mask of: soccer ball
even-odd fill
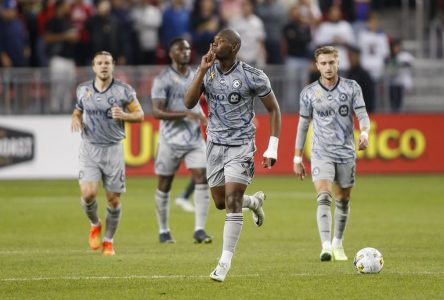
[[[382,269],[384,264],[383,255],[376,248],[367,247],[358,251],[354,258],[354,264],[355,270],[359,273],[364,274],[379,273]]]

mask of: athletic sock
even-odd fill
[[[336,204],[334,214],[334,233],[333,246],[338,246],[342,245],[342,241],[344,233],[349,216],[350,212],[349,201],[344,201],[336,200],[335,203]]]
[[[317,197],[317,223],[320,236],[322,245],[327,245],[331,243],[331,227],[332,223],[331,206],[332,198],[330,193],[326,192],[320,192]]]
[[[227,213],[226,216],[223,235],[223,250],[222,255],[220,259],[221,262],[231,264],[231,258],[235,251],[236,245],[239,239],[241,231],[243,224],[243,213]]]
[[[182,193],[180,197],[186,199],[188,199],[193,192],[194,192],[195,188],[195,186],[194,181],[190,181],[187,186],[183,193]]]
[[[81,205],[87,216],[90,221],[91,225],[96,226],[99,224],[99,220],[97,212],[98,207],[95,197],[91,202],[87,203],[82,197],[81,199]]]
[[[156,192],[155,199],[156,207],[156,211],[159,228],[159,232],[161,233],[165,233],[169,231],[168,220],[169,222],[169,205],[170,195],[169,193],[165,193],[157,189]]]
[[[204,229],[205,227],[209,209],[210,201],[209,193],[209,189],[207,184],[196,184],[195,187],[194,197],[195,209],[195,231],[200,229]]]
[[[107,206],[106,213],[106,229],[104,237],[104,240],[112,242],[119,223],[121,214],[121,204],[119,204],[116,208],[108,207]]]

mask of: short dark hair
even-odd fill
[[[103,55],[110,56],[112,60],[113,64],[114,63],[114,59],[111,53],[107,51],[100,51],[96,52],[93,56],[92,61],[93,66],[94,64],[95,57],[100,56],[98,55]]]
[[[178,43],[183,41],[187,41],[187,39],[183,37],[179,36],[181,37],[176,37],[172,39],[169,43],[168,48],[168,53],[172,48],[173,46]]]

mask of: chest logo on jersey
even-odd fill
[[[107,101],[108,103],[108,104],[112,105],[116,103],[117,101],[114,97],[110,97],[110,99],[109,97]]]
[[[348,97],[346,94],[342,93],[341,93],[339,97],[340,101],[345,102],[343,101],[347,101]]]
[[[327,100],[331,101],[333,98],[333,96],[332,95],[328,95],[327,98]]]
[[[241,97],[240,93],[237,92],[233,92],[228,95],[228,99],[229,103],[234,104],[236,104],[240,102],[241,98]]]
[[[220,84],[224,86],[226,85],[226,82],[225,78],[221,78],[219,81]]]
[[[325,118],[330,116],[334,116],[335,115],[335,111],[332,109],[328,109],[330,110],[321,111],[317,111],[317,115],[320,117]]]
[[[242,84],[242,83],[239,79],[235,79],[232,84],[232,87],[236,89],[237,89],[241,88]]]
[[[345,117],[346,116],[349,114],[349,107],[347,105],[343,105],[339,107],[339,111],[338,109],[340,115]]]

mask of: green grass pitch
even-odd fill
[[[248,189],[250,194],[262,188],[268,195],[265,205],[266,219],[263,227],[255,228],[250,212],[244,213],[244,226],[230,272],[224,283],[212,282],[208,276],[216,264],[221,251],[221,240],[225,213],[211,207],[207,230],[215,239],[210,245],[197,245],[192,242],[194,215],[183,212],[172,203],[170,211],[172,235],[178,243],[171,245],[158,244],[157,224],[154,209],[155,178],[128,178],[127,192],[123,197],[123,215],[115,240],[116,257],[104,257],[98,252],[90,251],[87,246],[88,223],[80,207],[78,185],[75,180],[47,181],[0,181],[0,299],[294,299],[444,299],[444,176],[364,176],[360,175],[352,195],[351,215],[344,243],[349,262],[319,262],[320,245],[315,218],[315,193],[310,179],[300,182],[294,177],[257,177]],[[376,275],[358,275],[353,268],[353,256],[360,249],[367,246],[375,247],[384,254],[385,266],[381,273]],[[173,199],[185,185],[189,178],[176,178],[172,193]],[[98,199],[100,215],[103,220],[105,203],[102,191]]]

